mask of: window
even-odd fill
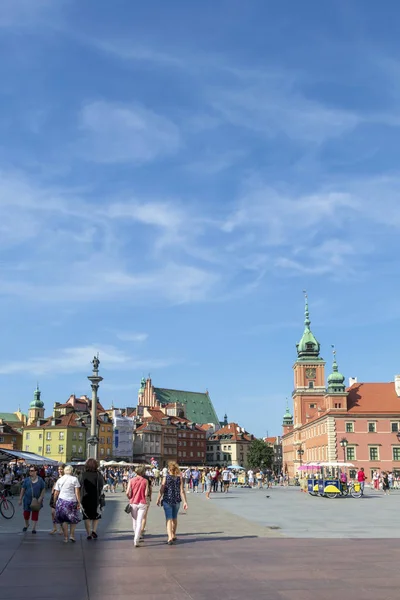
[[[64,432],[62,431],[60,432],[59,433],[59,440],[64,440]]]
[[[82,454],[83,452],[82,446],[79,446],[78,450],[78,454]]]
[[[193,457],[193,452],[190,452],[190,457]]]
[[[400,461],[400,447],[393,447],[393,460],[396,461]]]
[[[231,450],[231,445],[228,445],[228,450]]]
[[[16,437],[14,436],[10,439],[12,439],[12,442],[16,442]]]
[[[0,443],[4,443],[4,436],[0,436]]]
[[[335,403],[335,408],[339,408],[340,410],[341,406],[341,403]]]
[[[64,451],[64,445],[59,445],[58,450],[59,453],[63,453]]]
[[[50,445],[46,445],[46,454],[50,454],[51,452],[51,447]]]
[[[42,446],[38,446],[38,453],[42,453]]]
[[[347,446],[346,451],[347,460],[350,461],[355,460],[356,458],[355,451],[355,447],[349,446]]]
[[[110,448],[107,448],[107,454],[109,457],[110,453],[111,455]]]
[[[314,389],[314,383],[313,381],[309,381],[308,385],[309,389]]]
[[[201,453],[199,451],[197,454],[198,457],[201,457]]]
[[[73,432],[72,437],[73,440],[76,440],[77,438],[77,433],[75,432]]]
[[[102,426],[101,429],[102,432],[105,432],[105,426]]]
[[[42,439],[42,433],[39,433],[39,437],[38,435],[39,439]]]
[[[72,445],[72,453],[76,453],[76,445]]]
[[[376,422],[369,422],[368,425],[368,432],[376,432]]]
[[[51,432],[47,432],[46,435],[46,440],[51,440]]]
[[[83,440],[83,432],[79,432],[79,440]]]
[[[373,461],[379,460],[379,451],[378,447],[369,447],[369,452],[370,460]]]
[[[350,469],[349,472],[350,479],[355,479],[357,476],[357,471],[354,469]]]
[[[26,433],[26,440],[29,440],[30,438],[30,433],[28,433],[30,432]]]
[[[100,453],[103,457],[104,453],[104,448],[100,448]]]
[[[352,422],[347,422],[346,425],[346,433],[353,433],[354,431],[354,423]]]
[[[25,447],[25,451],[29,451],[29,445],[26,445]]]
[[[107,444],[110,444],[111,442],[111,438],[109,437],[107,437]]]
[[[394,433],[399,431],[399,423],[397,422],[392,422],[391,425],[391,431]]]
[[[308,406],[312,409],[315,409],[316,408],[316,404],[314,403],[313,403]]]

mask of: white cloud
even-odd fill
[[[145,341],[149,338],[147,333],[133,332],[125,331],[123,332],[119,332],[116,334],[118,339],[122,341],[135,342],[136,342],[140,343]]]
[[[90,374],[92,368],[90,363],[94,356],[99,352],[100,362],[100,375],[103,370],[130,369],[147,369],[164,368],[177,363],[177,359],[143,358],[133,357],[112,345],[95,344],[87,346],[67,348],[53,351],[50,355],[30,358],[23,360],[4,362],[0,365],[0,375],[13,375],[18,373],[31,374],[37,376],[80,372]]]
[[[102,163],[132,163],[139,164],[149,162],[163,156],[175,153],[181,145],[179,129],[172,121],[148,109],[138,105],[127,105],[98,101],[84,105],[80,117],[80,125],[83,135],[78,146],[78,151],[86,160]]]

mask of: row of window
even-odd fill
[[[375,421],[370,421],[367,425],[367,431],[371,433],[373,432],[373,433],[377,432],[377,422]],[[346,433],[353,433],[354,431],[354,422],[346,422],[345,426],[346,428]],[[398,432],[400,428],[399,426],[399,422],[395,421],[397,422],[391,422],[391,432],[394,433]]]
[[[104,432],[105,432],[105,426],[101,426],[101,431]],[[111,427],[107,427],[107,432],[111,432]]]
[[[111,437],[103,438],[105,437],[100,437],[99,440],[100,444],[105,444],[103,443],[111,444],[112,442]],[[105,443],[105,439],[107,440]]]
[[[0,436],[0,443],[5,443],[5,438],[4,436]],[[16,442],[16,437],[14,436],[12,436],[11,439],[12,442]]]
[[[376,461],[380,460],[379,446],[369,446],[369,460]],[[346,449],[347,460],[351,461],[356,460],[356,447],[348,446]],[[393,461],[400,461],[400,447],[392,447],[392,453]]]
[[[194,456],[194,452],[186,453],[186,451],[178,451],[178,457],[184,457],[182,458],[188,457],[193,458]],[[204,453],[200,452],[197,452],[197,456],[198,458],[202,458],[204,457]]]
[[[209,452],[216,451],[221,451],[221,449],[224,451],[231,451],[231,445],[223,445],[225,446],[217,445],[207,445],[207,451],[211,451]],[[239,449],[243,451],[243,444],[239,444]]]
[[[198,447],[198,446],[203,447],[203,444],[198,442],[195,442],[191,441],[187,443],[186,440],[180,441],[182,440],[178,441],[178,446],[182,446],[186,447],[187,445],[191,447],[195,446]]]
[[[191,434],[180,432],[177,433],[178,437],[185,437],[191,439],[200,439],[204,438],[204,435],[200,434],[196,434],[190,433]]]
[[[83,432],[79,432],[79,434],[76,433],[78,432],[73,432],[72,435],[72,439],[75,440],[80,439],[78,440],[83,440],[83,436],[84,436]],[[60,440],[64,440],[65,438],[65,432],[61,431],[58,434],[58,439]],[[52,439],[52,432],[46,432],[46,440],[51,441]],[[27,432],[25,438],[26,440],[30,440],[30,432]],[[41,440],[44,434],[40,433],[39,434],[38,438]]]

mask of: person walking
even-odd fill
[[[231,474],[228,468],[226,467],[225,467],[221,474],[224,488],[224,493],[228,493],[231,479]]]
[[[212,473],[207,467],[204,472],[206,498],[210,500],[210,495],[212,487],[213,481]]]
[[[172,461],[168,463],[168,474],[163,480],[160,489],[157,501],[158,506],[163,506],[165,514],[168,540],[166,544],[171,545],[178,541],[176,536],[179,510],[182,499],[183,499],[183,507],[186,511],[188,506],[181,472],[176,462]]]
[[[82,514],[85,526],[88,541],[98,538],[97,529],[99,520],[101,519],[101,498],[105,482],[103,476],[98,470],[99,464],[94,458],[90,458],[86,461],[84,470],[79,477],[79,481],[81,488],[81,500]]]
[[[38,476],[38,470],[36,466],[33,465],[29,467],[29,473],[22,484],[19,499],[19,505],[23,504],[23,514],[25,525],[23,528],[23,532],[27,531],[29,527],[29,521],[31,518],[32,524],[32,534],[37,534],[36,530],[39,516],[39,512],[42,507],[45,493],[45,483],[43,479]]]
[[[142,531],[142,522],[147,509],[147,501],[149,490],[149,483],[145,476],[146,470],[146,466],[139,466],[136,470],[136,477],[130,479],[126,494],[129,500],[131,512],[133,532],[134,532],[134,546],[138,548]]]
[[[53,485],[49,504],[51,509],[53,528],[49,533],[53,535],[57,533],[57,524],[55,518],[56,501],[55,494],[55,490],[56,480]],[[61,463],[58,467],[58,477],[62,477],[64,474],[65,463]],[[62,535],[63,531],[61,525],[59,533]]]
[[[361,494],[363,497],[364,493],[364,490],[366,478],[364,467],[361,467],[357,474],[357,481],[358,481],[360,485]]]
[[[388,474],[387,472],[383,472],[382,475],[382,488],[385,496],[386,495],[390,495],[389,480]]]
[[[64,475],[58,479],[55,485],[55,494],[56,502],[55,517],[56,523],[61,524],[64,536],[64,542],[68,544],[68,526],[70,527],[69,538],[70,542],[75,543],[75,531],[77,523],[81,520],[79,513],[80,505],[80,484],[77,478],[73,474],[73,466],[67,465],[64,470]]]

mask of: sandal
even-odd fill
[[[88,541],[92,540],[92,536],[90,535],[88,535],[87,538],[87,540],[90,540]]]
[[[64,538],[63,542],[64,540],[64,543],[68,543],[69,542],[68,538]]]
[[[76,542],[75,538],[71,537],[70,538],[70,542],[75,543],[76,543]]]
[[[97,533],[93,531],[91,535],[91,536],[93,539],[97,539],[98,537]]]

